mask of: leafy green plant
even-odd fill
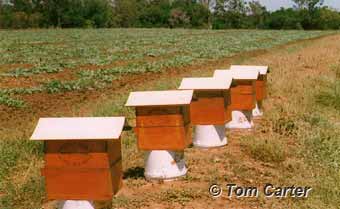
[[[6,105],[10,107],[20,108],[24,106],[26,104],[22,101],[17,99],[14,99],[7,95],[2,93],[0,93],[0,104]]]

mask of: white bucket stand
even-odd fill
[[[263,111],[261,105],[262,107],[261,102],[257,101],[256,103],[256,107],[252,110],[253,117],[259,117],[263,116]]]
[[[252,111],[232,111],[232,121],[226,124],[226,128],[231,129],[250,129],[254,127],[254,124],[252,118]]]
[[[212,148],[224,146],[227,144],[226,129],[224,125],[196,125],[195,127],[195,131],[193,141],[194,146],[200,148]]]
[[[78,200],[68,200],[60,202],[58,209],[95,209],[95,207],[92,201]]]
[[[184,151],[176,151],[158,150],[155,150],[146,152],[145,159],[145,171],[144,175],[147,180],[159,180],[170,181],[183,176],[186,175],[187,171],[184,158]]]

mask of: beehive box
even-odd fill
[[[269,70],[268,66],[260,66],[236,65],[232,65],[231,68],[231,70],[254,70],[259,72],[259,76],[255,83],[256,89],[256,99],[257,101],[261,101],[265,99],[267,96],[267,74],[269,71]]]
[[[230,94],[229,90],[231,83],[232,79],[230,78],[219,79],[213,78],[184,78],[181,83],[179,89],[190,89],[194,90],[194,100],[190,106],[190,115],[191,121],[193,125],[223,125],[231,120],[231,111],[229,110],[230,100]]]
[[[126,106],[135,107],[136,111],[136,125],[135,132],[137,136],[139,150],[183,150],[192,143],[190,117],[190,105],[194,91],[174,91],[156,91],[134,92],[130,93]]]
[[[231,105],[230,105],[232,110],[251,110],[255,108],[256,100],[256,83],[255,83],[258,78],[259,74],[257,71],[249,70],[244,70],[240,71],[236,70],[216,70],[214,73],[214,77],[219,78],[232,76],[233,80],[230,90],[231,98]]]
[[[39,121],[33,134],[30,140],[44,141],[44,154],[45,165],[42,170],[42,174],[45,178],[45,183],[48,200],[85,200],[104,201],[111,200],[114,194],[118,192],[122,185],[122,169],[121,144],[120,135],[124,125],[125,117],[106,117],[104,118],[41,118]]]

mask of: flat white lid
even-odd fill
[[[31,140],[75,140],[112,139],[118,139],[122,132],[125,120],[125,117],[74,117],[72,118],[40,118],[32,136],[31,135]]]
[[[224,77],[220,78],[212,77],[202,77],[200,78],[183,78],[183,79],[179,88],[180,89],[184,89],[203,90],[222,90],[229,89],[231,85],[232,81],[232,77]]]
[[[193,96],[193,90],[171,90],[169,91],[151,91],[131,92],[130,94],[126,104],[124,105],[127,106],[133,107],[140,106],[157,106],[178,105],[186,105],[190,104]]]
[[[257,80],[258,76],[259,76],[259,72],[254,70],[249,69],[241,70],[234,70],[225,69],[221,70],[215,70],[214,75],[214,77],[228,77],[232,76],[233,79],[238,80]]]
[[[262,75],[264,75],[268,73],[269,67],[267,66],[259,66],[243,65],[233,65],[229,68],[232,70],[248,70],[248,69],[252,70],[256,70]]]

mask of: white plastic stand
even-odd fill
[[[226,128],[231,129],[250,129],[254,127],[254,124],[252,118],[252,111],[232,111],[232,121],[226,124]]]
[[[193,141],[193,143],[195,147],[204,148],[211,148],[225,146],[227,143],[226,130],[225,125],[196,125],[195,127],[195,131]]]
[[[252,111],[253,117],[259,117],[263,116],[263,112],[261,106],[260,108],[260,103],[258,102],[256,102],[256,106]]]
[[[150,151],[146,152],[145,161],[145,171],[144,175],[147,180],[159,180],[170,181],[182,176],[186,175],[187,171],[184,158],[184,151],[178,151],[180,152],[173,151],[159,150]]]
[[[58,209],[95,209],[95,208],[94,204],[90,201],[80,200],[65,200],[67,201],[62,201],[59,206]]]

